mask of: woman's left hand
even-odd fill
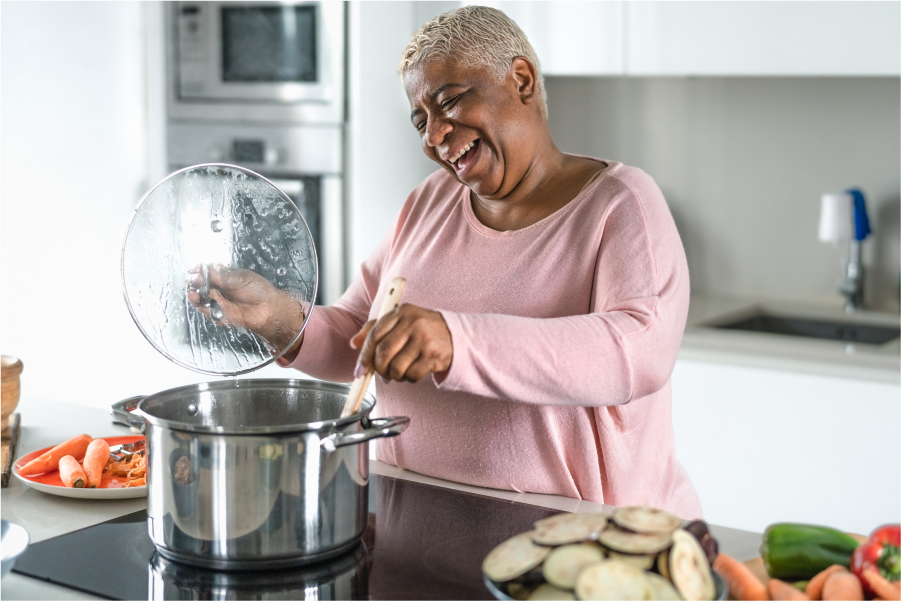
[[[450,368],[453,355],[452,338],[441,313],[408,304],[403,304],[376,321],[371,320],[350,340],[351,348],[361,348],[360,359],[353,375],[360,378],[370,366],[386,380],[416,382],[431,373],[442,375]]]

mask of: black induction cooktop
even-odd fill
[[[14,572],[110,599],[492,599],[482,580],[481,561],[490,550],[505,539],[531,528],[531,524],[558,511],[382,476],[370,476],[368,527],[359,545],[342,557],[313,565],[277,571],[221,572],[183,565],[160,558],[149,538],[144,510],[34,544],[16,562]]]

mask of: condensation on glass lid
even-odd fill
[[[225,165],[199,165],[173,173],[148,193],[138,206],[128,229],[122,251],[122,276],[126,302],[139,329],[155,348],[175,363],[203,373],[223,375],[246,373],[269,363],[291,345],[302,330],[312,310],[318,283],[316,251],[307,224],[290,198],[265,178],[241,167]],[[255,308],[278,305],[279,310],[268,314]]]

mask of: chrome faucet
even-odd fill
[[[864,268],[861,258],[861,242],[853,238],[850,242],[850,252],[849,259],[845,267],[842,279],[839,282],[838,288],[841,293],[846,296],[846,301],[844,309],[846,313],[851,313],[863,309],[864,273]]]

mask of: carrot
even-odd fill
[[[723,553],[719,553],[714,563],[714,568],[724,579],[732,596],[741,601],[764,601],[768,600],[766,588],[754,574],[742,563]]]
[[[823,587],[828,577],[836,572],[846,570],[844,566],[837,564],[835,564],[821,571],[810,580],[805,591],[808,596],[812,599],[818,600],[822,598]]]
[[[883,577],[876,569],[872,567],[864,570],[863,575],[877,596],[884,599],[892,599],[896,600],[901,599],[901,582],[896,581],[892,582]]]
[[[823,589],[822,600],[841,600],[845,601],[852,600],[864,600],[863,588],[857,576],[846,570],[842,570],[835,572],[826,579]]]
[[[70,455],[66,455],[59,460],[59,465],[60,477],[65,487],[80,488],[84,488],[87,481],[87,477],[81,466],[74,457]]]
[[[95,439],[88,446],[82,465],[88,479],[86,484],[91,488],[97,488],[100,484],[103,471],[110,457],[110,448],[108,443],[102,439]]]
[[[28,476],[53,471],[58,469],[60,460],[63,456],[70,455],[77,461],[82,459],[85,455],[88,446],[93,438],[86,434],[80,434],[65,442],[60,444],[21,467],[17,472],[23,476]]]
[[[766,585],[766,591],[770,599],[776,601],[808,600],[809,598],[806,594],[800,591],[792,585],[784,581],[777,579],[770,579]]]

